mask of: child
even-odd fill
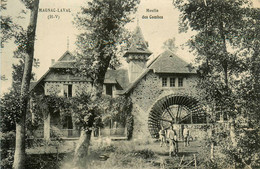
[[[160,145],[162,148],[162,144],[165,144],[166,147],[166,133],[164,129],[162,128],[159,132]]]

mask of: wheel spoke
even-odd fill
[[[172,115],[171,109],[168,108],[170,107],[166,108],[166,110],[171,117],[173,121],[174,120],[173,113]]]
[[[178,124],[180,121],[181,114],[182,108],[182,106],[180,105],[178,105],[177,113],[176,117]]]
[[[180,106],[179,115],[179,120],[181,117],[181,115],[183,108],[184,107]]]
[[[189,117],[190,117],[190,114],[187,114],[187,115],[181,118],[180,121],[181,122],[185,120]]]
[[[160,118],[159,120],[165,121],[168,122],[173,123],[173,121],[171,120]]]

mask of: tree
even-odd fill
[[[236,104],[237,108],[241,110],[237,112],[240,114],[240,118],[237,119],[239,128],[238,143],[238,148],[233,150],[234,153],[232,154],[239,162],[241,167],[256,168],[259,166],[259,161],[256,160],[259,159],[260,144],[259,146],[260,140],[259,134],[260,130],[260,118],[259,114],[260,108],[259,109],[260,91],[260,50],[259,52],[260,44],[260,17],[260,9],[251,8],[246,10],[247,19],[247,23],[244,36],[242,38],[242,42],[241,46],[240,55],[248,56],[245,58],[246,70],[240,80],[236,84],[236,90],[237,100]],[[248,127],[244,129],[241,125],[245,120],[248,124]]]
[[[83,7],[81,11],[75,19],[75,24],[84,32],[79,35],[77,41],[78,48],[77,55],[78,62],[77,68],[79,68],[80,73],[82,76],[89,77],[93,80],[93,83],[95,90],[93,93],[94,96],[93,99],[96,99],[102,95],[103,85],[105,74],[108,68],[113,68],[119,64],[118,53],[120,44],[123,43],[124,37],[124,30],[123,28],[125,24],[131,21],[131,13],[136,12],[136,7],[140,0],[129,0],[131,1],[117,0],[112,1],[110,0],[93,0],[88,3],[88,7]],[[85,160],[80,158],[86,158],[86,154],[90,141],[90,139],[92,123],[90,123],[86,126],[83,126],[81,134],[78,145],[75,151],[74,161],[76,165],[80,161]],[[85,115],[86,118],[90,118],[91,116]]]
[[[12,90],[14,90],[18,92],[20,92],[21,88],[22,81],[23,75],[25,64],[26,53],[23,53],[25,52],[18,49],[14,53],[14,59],[15,57],[18,61],[18,63],[16,64],[12,64],[13,71],[12,74]],[[40,61],[39,63],[39,59],[33,58],[33,65],[35,68],[39,67]],[[35,80],[35,74],[33,71],[31,74],[31,80]],[[19,41],[18,39],[17,43]]]
[[[10,39],[15,36],[15,32],[19,29],[22,28],[17,25],[13,23],[12,18],[9,16],[2,15],[0,16],[1,24],[1,48],[3,48],[5,43]],[[0,11],[2,14],[5,9],[6,11],[6,0],[1,0],[0,9]],[[1,75],[1,80],[7,80],[5,76],[6,75]]]
[[[187,43],[195,53],[199,68],[200,80],[199,87],[204,90],[202,97],[205,102],[209,105],[214,102],[216,106],[221,107],[221,111],[228,114],[231,122],[230,129],[230,138],[233,144],[233,147],[237,147],[239,141],[236,134],[234,121],[236,117],[241,114],[248,114],[248,110],[252,110],[251,113],[257,115],[257,109],[255,105],[253,110],[242,106],[241,102],[257,104],[256,99],[260,97],[255,95],[259,89],[258,81],[255,79],[259,79],[259,65],[259,38],[259,9],[252,8],[249,0],[229,0],[225,1],[217,0],[198,1],[186,0],[177,0],[172,3],[181,11],[180,20],[180,32],[186,32],[189,28],[197,32]],[[240,92],[241,90],[247,93],[254,94],[254,99],[246,96]],[[248,79],[246,80],[245,75],[251,78],[252,82],[248,85]]]
[[[173,51],[171,52],[176,52],[176,51],[178,48],[175,43],[176,40],[174,36],[173,38],[167,40],[163,43],[163,47],[161,48],[168,50]]]
[[[5,47],[4,46],[4,42],[5,43],[14,36],[16,31],[21,28],[17,25],[18,24],[13,23],[12,18],[9,16],[2,15],[0,16],[1,24],[1,48]],[[6,7],[7,3],[6,5],[7,0],[1,0],[0,10],[1,14],[5,9],[6,11]]]
[[[236,89],[237,95],[241,98],[238,104],[243,107],[247,110],[247,114],[254,128],[259,128],[259,115],[259,111],[260,87],[260,32],[260,17],[259,19],[260,13],[260,9],[251,8],[246,10],[247,20],[247,24],[245,30],[244,36],[242,38],[241,50],[239,51],[239,55],[246,56],[245,61],[246,69],[243,73],[241,80],[236,83]]]
[[[24,0],[22,1],[25,5],[31,12],[29,25],[26,32],[21,32],[19,37],[18,35],[15,43],[19,44],[18,49],[22,51],[26,54],[25,59],[25,63],[22,81],[21,86],[20,108],[20,112],[19,117],[16,122],[16,142],[14,159],[13,168],[18,169],[23,169],[25,166],[25,124],[27,108],[28,101],[29,97],[29,93],[28,93],[30,85],[31,76],[32,68],[34,53],[34,46],[36,29],[37,19],[38,14],[39,0]]]
[[[20,103],[19,96],[20,93],[18,93],[14,90],[10,90],[10,92],[6,93],[4,93],[0,100],[1,111],[0,114],[0,121],[1,127],[0,125],[1,139],[1,167],[4,168],[12,168],[13,161],[14,156],[14,152],[15,130],[15,120],[19,114],[19,107]]]

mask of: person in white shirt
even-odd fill
[[[184,144],[185,147],[189,145],[189,140],[190,132],[187,126],[188,125],[186,125],[183,130]]]

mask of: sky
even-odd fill
[[[40,79],[43,74],[48,70],[52,59],[58,60],[68,49],[73,53],[76,48],[75,43],[76,37],[79,32],[73,23],[72,23],[76,13],[80,11],[80,7],[86,5],[86,0],[40,0],[40,2],[37,25],[35,48],[34,57],[39,59],[41,65],[37,69],[33,68],[33,70],[36,74],[36,78]],[[179,14],[178,10],[173,7],[172,0],[141,0],[134,20],[125,27],[131,31],[133,31],[137,24],[137,20],[139,20],[139,25],[141,28],[145,39],[149,44],[149,48],[153,53],[151,60],[163,51],[162,46],[165,40],[175,37],[176,39],[176,45],[178,46],[177,55],[188,62],[192,62],[195,57],[189,50],[187,47],[181,47],[191,36],[193,32],[178,34],[178,22]],[[12,70],[11,65],[18,61],[14,58],[12,58],[13,52],[16,48],[11,39],[1,51],[1,75],[5,75],[8,80],[4,81],[1,81],[1,93],[5,92],[11,85],[11,74]],[[19,0],[8,0],[7,9],[3,14],[12,16],[14,22],[25,27],[29,24],[28,16],[31,14],[22,14],[21,12],[24,7]],[[151,16],[155,16],[164,17],[161,19],[149,18]],[[55,10],[55,12],[43,12],[47,9]],[[256,5],[260,6],[260,0],[255,0]],[[18,17],[23,16],[24,18]]]

